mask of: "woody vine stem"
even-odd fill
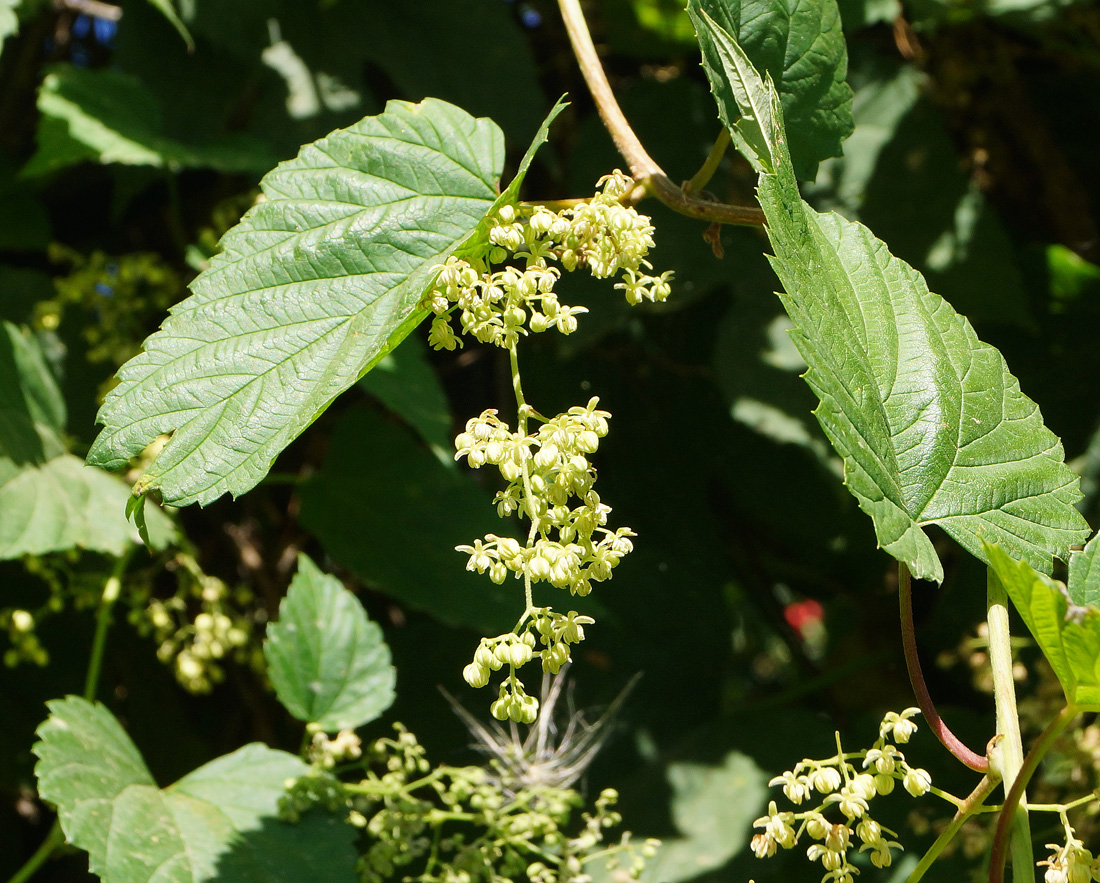
[[[658,163],[650,157],[627,120],[615,97],[592,40],[579,0],[559,0],[559,8],[575,55],[600,116],[620,153],[628,163],[631,175],[639,185],[630,198],[636,203],[646,192],[681,214],[712,223],[763,227],[765,221],[763,211],[756,207],[725,204],[697,197],[692,194],[706,184],[729,142],[724,129],[702,170],[684,187],[674,184]]]

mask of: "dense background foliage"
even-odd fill
[[[618,731],[588,776],[587,790],[618,786],[627,827],[675,844],[653,873],[663,879],[816,879],[817,869],[746,856],[749,823],[763,810],[766,780],[804,756],[831,752],[834,727],[854,746],[869,744],[882,711],[912,704],[899,647],[893,566],[840,482],[838,464],[814,419],[758,230],[723,228],[720,260],[702,237],[704,226],[646,202],[657,230],[654,266],[677,271],[671,301],[631,314],[611,290],[570,278],[570,296],[591,310],[573,337],[529,342],[523,367],[527,398],[548,415],[597,395],[615,417],[598,460],[601,495],[638,534],[636,551],[588,606],[598,617],[572,670],[577,707],[606,706],[637,672],[645,672],[621,711]],[[180,3],[194,51],[155,4],[131,0],[121,7],[0,3],[0,223],[0,319],[34,328],[65,396],[57,433],[71,452],[83,456],[95,435],[94,414],[116,368],[133,354],[254,198],[259,177],[301,145],[401,98],[439,97],[496,120],[506,133],[512,166],[561,92],[572,100],[527,179],[525,199],[579,197],[620,162],[593,111],[552,3],[492,0]],[[180,538],[152,558],[140,551],[127,580],[134,626],[113,631],[100,695],[127,725],[162,784],[251,739],[294,750],[302,736],[277,708],[251,658],[263,622],[274,615],[302,550],[355,587],[395,653],[398,699],[389,716],[404,721],[440,760],[467,760],[469,736],[435,685],[485,713],[459,675],[479,637],[511,626],[516,605],[466,571],[453,546],[498,528],[489,501],[493,488],[450,461],[450,436],[472,414],[511,403],[507,359],[487,347],[437,354],[411,339],[285,451],[267,480],[243,498],[179,512]],[[1086,516],[1100,517],[1100,352],[1093,342],[1100,315],[1100,174],[1089,122],[1100,118],[1100,10],[1088,3],[844,0],[856,130],[804,191],[814,204],[862,220],[1000,349],[1084,478]],[[0,872],[11,873],[45,836],[51,813],[34,796],[30,747],[47,699],[80,691],[93,625],[88,607],[114,563],[109,542],[78,541],[85,551],[26,547],[0,510],[0,609],[35,610],[41,647],[8,654],[0,681]],[[588,10],[617,93],[643,142],[674,179],[691,177],[719,131],[690,24],[676,0],[603,0]],[[982,567],[941,540],[946,584],[918,592],[918,633],[945,716],[975,744],[987,738],[992,704],[973,675],[973,626],[984,610]],[[193,618],[209,577],[226,583],[233,621],[254,636],[238,653],[192,678],[157,629],[149,603],[183,594]],[[709,188],[727,203],[751,200],[753,176],[746,163],[731,157]],[[949,785],[956,775],[926,733],[909,754]],[[76,853],[47,867],[54,879],[81,879],[87,860]],[[17,489],[0,467],[0,499],[12,514]],[[1,620],[3,651],[21,646],[9,617]],[[895,825],[923,826],[900,800]],[[934,879],[959,879],[960,869],[944,864]],[[926,805],[924,827],[947,813]],[[85,501],[116,509],[120,496]],[[1047,684],[1033,665],[1031,691]]]

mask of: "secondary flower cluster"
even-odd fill
[[[887,838],[897,834],[879,823],[870,816],[870,801],[878,795],[891,793],[898,780],[913,797],[928,793],[932,783],[927,771],[908,766],[902,752],[891,742],[905,744],[917,727],[911,719],[919,710],[912,707],[900,713],[889,712],[881,724],[878,738],[871,749],[845,754],[838,743],[838,755],[822,761],[804,760],[792,770],[772,779],[770,785],[781,785],[785,796],[795,805],[811,800],[815,792],[824,798],[815,808],[805,811],[778,811],[775,801],[769,803],[768,814],[756,820],[753,826],[764,830],[752,838],[751,847],[760,858],[774,855],[778,848],[789,849],[797,846],[804,834],[814,842],[809,845],[806,856],[812,861],[820,861],[826,872],[823,881],[851,883],[858,872],[848,861],[848,852],[858,837],[860,852],[869,851],[872,864],[879,868],[891,866],[893,849],[901,849],[900,844]],[[834,823],[824,813],[835,804],[842,818]],[[853,762],[862,761],[858,771]]]
[[[465,457],[473,469],[488,464],[496,466],[509,485],[494,498],[501,518],[516,512],[536,525],[537,541],[524,546],[515,540],[491,534],[473,544],[457,547],[471,556],[466,569],[487,574],[497,584],[503,583],[509,572],[536,582],[547,582],[581,596],[589,594],[592,582],[610,579],[612,571],[632,548],[630,528],[611,530],[605,527],[610,509],[593,489],[597,473],[588,460],[608,431],[608,413],[597,409],[598,399],[593,397],[586,406],[570,408],[567,413],[544,422],[534,434],[513,433],[490,409],[467,422],[466,430],[456,438],[456,460]]]
[[[587,310],[561,304],[553,289],[561,271],[549,263],[556,260],[568,272],[583,266],[599,279],[621,274],[623,281],[614,286],[623,290],[628,301],[635,305],[643,300],[662,301],[670,294],[669,272],[653,277],[641,271],[651,266],[645,259],[653,243],[650,219],[619,201],[635,187],[632,179],[618,171],[600,180],[603,189],[591,200],[556,213],[544,207],[500,206],[488,235],[491,246],[487,255],[489,265],[498,264],[511,257],[524,265],[522,269],[510,265],[494,272],[476,259],[472,262],[452,257],[441,269],[435,288],[425,303],[435,314],[428,341],[436,348],[450,350],[461,344],[449,322],[449,313],[458,310],[462,331],[482,342],[510,348],[528,331],[538,333],[554,328],[567,335],[577,329],[577,316]]]
[[[381,883],[397,879],[413,883],[502,883],[505,879],[535,883],[590,883],[597,864],[617,873],[617,879],[637,879],[658,842],[634,843],[626,832],[617,840],[608,840],[609,830],[622,822],[614,807],[618,795],[609,789],[601,792],[590,812],[583,811],[585,801],[573,788],[542,783],[515,783],[515,790],[506,789],[499,777],[483,767],[431,766],[415,735],[396,723],[394,737],[375,740],[363,753],[361,781],[343,783],[330,772],[334,750],[338,759],[356,759],[359,745],[350,733],[331,740],[314,738],[310,752],[311,772],[287,783],[287,793],[280,799],[279,814],[284,820],[295,821],[314,808],[347,813],[348,821],[371,835],[357,865],[360,883]]]
[[[583,407],[577,406],[545,422],[532,434],[513,432],[490,410],[470,420],[456,440],[456,458],[465,457],[475,469],[487,464],[495,466],[509,485],[494,498],[501,518],[516,512],[533,525],[527,543],[492,534],[456,549],[469,555],[466,569],[487,574],[498,585],[511,574],[524,580],[526,586],[544,581],[583,597],[591,592],[592,583],[611,579],[613,569],[632,548],[630,528],[607,529],[609,509],[593,488],[597,474],[588,459],[607,433],[609,413],[598,410],[595,396]],[[508,665],[510,671],[490,709],[497,719],[531,723],[538,715],[538,700],[526,694],[515,672],[537,655],[544,670],[555,674],[570,657],[570,646],[584,639],[583,626],[594,621],[573,611],[563,615],[546,608],[532,608],[524,617],[522,629],[482,641],[472,661],[462,675],[474,688],[488,684],[490,673]]]

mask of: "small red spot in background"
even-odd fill
[[[805,639],[807,632],[816,625],[822,622],[824,617],[824,608],[819,602],[813,599],[807,599],[789,604],[784,608],[784,617],[787,623]]]

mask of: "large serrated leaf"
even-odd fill
[[[798,179],[814,180],[819,161],[841,154],[841,142],[855,129],[851,109],[853,93],[847,82],[847,51],[836,0],[690,0],[688,7],[704,50],[704,66],[714,89],[738,87],[727,79],[711,47],[714,32],[701,22],[704,15],[735,39],[755,68],[772,79],[782,104],[791,156]]]
[[[804,377],[821,400],[815,415],[844,462],[846,484],[873,521],[880,546],[909,567],[917,578],[942,580],[942,565],[923,527],[937,523],[972,554],[984,559],[983,540],[998,543],[1041,570],[1050,570],[1052,556],[1066,557],[1068,548],[1088,536],[1088,526],[1072,505],[1080,498],[1077,476],[1065,465],[1061,442],[1044,425],[1036,404],[1024,395],[997,350],[979,340],[969,322],[928,289],[921,275],[896,257],[864,227],[832,214],[818,214],[801,199],[790,163],[779,101],[772,86],[761,79],[730,35],[703,14],[696,20],[722,52],[711,60],[752,99],[744,108],[723,106],[724,96],[738,93],[716,89],[723,120],[769,120],[759,109],[766,96],[772,104],[771,126],[744,140],[767,145],[752,154],[761,173],[759,193],[775,255],[772,263],[786,290],[780,296],[795,326],[792,336],[809,367]]]
[[[503,156],[503,136],[492,121],[473,118],[456,107],[431,99],[419,104],[391,101],[384,112],[309,145],[262,180],[264,197],[222,241],[223,252],[192,285],[192,293],[145,344],[145,351],[124,366],[98,417],[105,427],[89,453],[89,462],[116,469],[160,433],[175,432],[143,479],[140,490],[158,489],[169,504],[207,503],[227,492],[238,495],[262,480],[274,458],[339,394],[408,333],[426,314],[419,304],[440,263],[468,238],[494,202]]]
[[[379,626],[369,620],[359,600],[335,578],[324,573],[303,553],[298,558],[298,572],[280,606],[279,621],[268,626],[264,650],[271,680],[281,702],[297,719],[318,724],[328,732],[357,727],[374,720],[393,703],[396,674]]]
[[[1064,584],[1036,571],[1028,562],[1015,559],[998,546],[986,544],[985,552],[992,569],[1005,588],[1061,683],[1068,701],[1080,706],[1080,710],[1100,711],[1100,609],[1093,605],[1077,605]]]
[[[38,729],[40,740],[34,747],[40,796],[56,805],[66,839],[89,853],[89,868],[107,883],[196,883],[212,879],[283,881],[290,883],[354,880],[353,828],[321,813],[309,813],[295,826],[277,821],[277,802],[285,792],[285,780],[308,773],[308,766],[294,756],[253,743],[207,764],[165,789],[158,788],[135,745],[104,705],[70,697],[48,703],[52,715]]]

